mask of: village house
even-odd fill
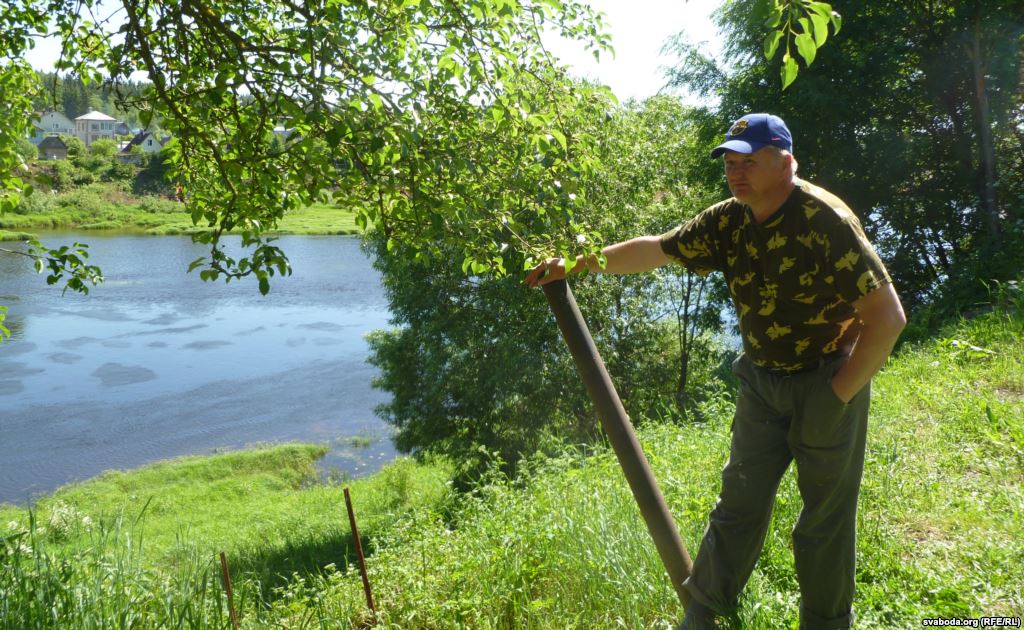
[[[108,139],[115,139],[119,121],[101,112],[94,110],[75,119],[75,123],[76,129],[75,134],[89,147],[97,140],[105,138]]]
[[[147,154],[158,153],[165,145],[170,140],[170,136],[159,137],[151,131],[140,131],[128,142],[123,145],[117,157],[123,162],[138,163],[138,154],[133,152],[133,147],[138,147],[142,154]]]
[[[64,140],[57,136],[47,136],[38,144],[39,160],[66,160],[68,156],[68,148]]]
[[[51,136],[68,135],[75,135],[76,131],[75,124],[62,113],[52,110],[36,113],[36,120],[33,120],[33,133],[29,140],[38,146],[44,139]]]

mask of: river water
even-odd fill
[[[260,296],[253,280],[209,283],[185,272],[189,263],[205,251],[186,237],[61,233],[42,235],[47,245],[89,242],[92,264],[100,265],[107,280],[85,296],[47,286],[26,258],[0,253],[0,304],[8,307],[6,324],[13,336],[0,344],[0,501],[23,504],[33,496],[111,469],[126,469],[164,458],[239,448],[261,442],[306,441],[330,443],[331,451],[321,465],[353,476],[371,472],[396,455],[387,428],[372,411],[388,397],[369,385],[377,371],[366,363],[366,332],[388,326],[387,302],[377,273],[354,237],[285,236],[277,241],[292,261],[293,276],[272,279],[270,295]]]

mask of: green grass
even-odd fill
[[[60,229],[138,231],[155,235],[190,234],[209,228],[194,225],[183,204],[166,198],[150,196],[136,197],[125,192],[113,184],[91,184],[62,194],[35,193],[25,200],[14,212],[0,215],[0,238],[10,230],[39,229]],[[355,221],[355,213],[324,204],[313,204],[285,216],[270,234],[298,234],[321,235],[362,233]]]
[[[0,627],[229,627],[213,552],[225,548],[231,558],[243,628],[357,628],[369,620],[358,574],[353,570],[339,486],[318,484],[311,469],[319,447],[291,446],[160,464],[65,488],[37,504],[33,529],[23,508],[0,509],[0,530],[30,531],[8,544],[10,559],[0,568]],[[519,479],[486,478],[472,495],[451,495],[445,482],[447,469],[400,461],[374,477],[351,483],[382,628],[674,628],[683,615],[613,455],[606,449],[533,460]],[[1024,399],[1024,318],[1018,308],[1013,316],[1001,310],[946,329],[941,337],[903,350],[876,379],[858,529],[859,560],[855,606],[859,628],[913,628],[925,617],[1024,616]],[[718,491],[719,473],[728,453],[728,409],[706,424],[683,426],[644,424],[639,435],[687,545],[694,553]],[[782,484],[764,553],[742,598],[739,616],[745,629],[796,628],[799,597],[788,536],[801,507],[792,470]]]
[[[0,242],[7,241],[23,241],[28,239],[35,238],[34,234],[23,232],[14,232],[0,229]]]

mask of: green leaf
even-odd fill
[[[768,19],[765,21],[765,25],[770,28],[774,28],[778,27],[782,20],[782,17],[784,13],[784,7],[780,0],[773,0],[773,4],[770,10]]]
[[[772,59],[776,53],[783,34],[782,31],[772,31],[764,38],[764,54],[767,59]]]
[[[560,131],[556,129],[552,129],[550,132],[553,137],[558,141],[564,151],[567,149],[567,143],[566,136]]]
[[[842,16],[837,12],[833,11],[831,15],[831,19],[833,26],[833,35],[838,34],[840,30],[842,21]]]
[[[826,41],[828,34],[828,19],[816,14],[811,14],[810,18],[812,26],[814,40],[817,47],[821,47]]]
[[[828,20],[833,12],[830,4],[823,2],[811,2],[808,4],[810,11]]]
[[[270,290],[270,285],[268,277],[265,275],[259,276],[259,290],[262,295],[266,295]]]
[[[782,89],[785,90],[795,79],[798,73],[798,65],[795,59],[786,52],[783,59],[783,64],[781,68]]]
[[[799,54],[804,58],[805,62],[808,67],[813,63],[816,55],[816,48],[814,40],[810,34],[802,33],[795,37],[795,43]]]

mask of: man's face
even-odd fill
[[[723,157],[727,182],[733,196],[742,202],[749,204],[754,203],[788,183],[787,159],[771,148],[765,147],[751,154],[746,154],[730,151],[726,151]]]

